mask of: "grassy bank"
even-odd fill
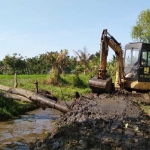
[[[36,108],[36,106],[32,104],[26,103],[19,101],[5,98],[1,97],[0,98],[0,121],[7,120],[12,118],[21,114],[23,114],[28,111],[32,110]]]
[[[37,81],[38,81],[39,89],[43,89],[48,91],[52,93],[51,94],[55,96],[60,100],[70,100],[75,97],[75,92],[78,91],[80,95],[84,95],[90,92],[92,92],[91,91],[88,85],[88,82],[91,76],[90,75],[86,75],[80,74],[77,78],[77,76],[73,74],[69,74],[67,75],[61,75],[59,81],[57,85],[53,85],[48,82],[51,77],[51,75],[19,75],[17,76],[18,84],[18,88],[21,88],[26,89],[31,91],[35,91],[35,86],[34,82]],[[26,111],[28,107],[29,110],[30,104],[22,103],[23,102],[14,101],[2,98],[0,98],[0,117],[3,118],[9,118],[15,115],[17,115]],[[11,87],[13,87],[14,81],[14,76],[12,75],[0,75],[0,84],[5,85]],[[139,105],[144,111],[150,115],[150,106],[146,106],[142,105],[139,104]]]
[[[78,78],[73,74],[69,74],[67,75],[62,75],[60,76],[60,80],[58,85],[52,85],[48,83],[48,79],[50,78],[50,75],[19,75],[17,76],[18,82],[18,88],[21,88],[33,91],[35,91],[35,84],[32,84],[36,81],[38,81],[39,89],[43,89],[49,91],[54,95],[60,99],[63,100],[70,100],[74,97],[75,91],[77,91],[81,94],[85,94],[91,91],[89,87],[88,86],[88,80],[90,79],[90,75],[79,75],[79,78]],[[0,75],[0,84],[8,86],[13,87],[14,81],[14,76],[12,75]]]
[[[19,75],[17,76],[18,84],[18,88],[21,88],[26,89],[31,91],[35,91],[35,86],[34,82],[37,81],[38,81],[38,83],[39,89],[43,89],[48,91],[52,93],[51,94],[57,97],[58,99],[63,100],[71,100],[74,96],[76,91],[77,91],[82,95],[86,94],[86,93],[90,92],[90,90],[88,86],[88,81],[90,77],[89,75],[85,76],[86,75],[80,75],[77,77],[76,75],[70,74],[68,75],[61,75],[59,81],[58,85],[53,85],[49,83],[48,82],[49,78],[51,78],[51,75]],[[27,103],[25,103],[18,101],[13,100],[0,97],[0,120],[8,119],[25,112],[34,108],[34,106]],[[14,81],[14,76],[12,75],[0,75],[0,84],[5,85],[11,87],[13,87]]]

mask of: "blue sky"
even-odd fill
[[[83,50],[83,46],[87,48],[88,53],[94,54],[99,50],[100,40],[101,34],[103,29],[108,29],[108,32],[116,38],[122,44],[123,48],[125,44],[133,41],[131,38],[131,29],[136,24],[137,18],[141,11],[150,8],[150,0],[0,0],[0,52],[1,50],[0,61],[7,55],[11,55],[15,53],[21,54],[22,56],[30,58],[49,51],[58,51],[58,52],[62,49],[68,49],[70,55],[75,55],[73,50],[77,51],[79,49]],[[109,53],[109,59],[114,54],[111,49]]]

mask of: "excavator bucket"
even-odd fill
[[[110,78],[104,79],[106,80],[100,79],[98,79],[97,76],[95,76],[89,80],[89,86],[92,90],[92,92],[100,93],[104,92],[109,93],[111,91],[112,87],[112,79]]]

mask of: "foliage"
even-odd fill
[[[73,76],[73,85],[72,83],[73,87],[85,88],[83,87],[87,88],[87,85],[78,74],[77,74]]]
[[[0,60],[0,74],[14,74],[15,71],[17,71],[17,74],[45,74],[49,73],[50,70],[55,68],[55,69],[57,68],[59,72],[64,74],[67,72],[69,72],[74,69],[77,63],[76,64],[76,59],[77,58],[68,56],[68,50],[64,49],[65,50],[61,50],[60,53],[56,52],[48,52],[44,54],[39,54],[41,55],[30,58],[25,58],[19,54],[15,53],[14,52],[13,56],[7,55],[5,57],[1,62]]]
[[[87,53],[86,49],[85,47],[83,51],[79,50],[76,53],[77,56],[73,57],[72,55],[71,58],[68,54],[68,50],[66,49],[60,51],[60,53],[56,52],[47,52],[31,58],[25,58],[19,54],[15,53],[11,56],[10,55],[6,55],[4,59],[1,61],[0,62],[0,74],[7,74],[11,75],[14,74],[15,71],[17,71],[17,74],[46,74],[50,72],[51,70],[55,70],[57,69],[60,74],[64,74],[73,72],[77,73],[77,72],[81,73],[82,72],[87,72],[91,71],[91,67],[93,67],[93,65],[97,68],[96,64],[94,61],[97,59],[98,60],[95,56],[96,55],[91,55]],[[95,57],[95,60],[94,59],[93,57]]]
[[[138,19],[135,26],[133,26],[131,34],[132,38],[136,40],[141,42],[145,42],[150,43],[150,9],[146,9],[148,10],[143,11],[139,14]]]
[[[37,57],[27,58],[26,61],[26,74],[43,74],[47,73],[48,68],[49,70],[49,65],[45,63],[45,61],[43,57],[41,56],[39,57],[35,56]]]
[[[8,119],[13,118],[13,117],[23,113],[32,109],[36,107],[35,106],[30,104],[17,101],[14,100],[1,97],[0,98],[0,121]]]
[[[48,52],[44,55],[42,55],[45,59],[46,60],[50,63],[52,64],[50,74],[51,74],[48,78],[47,82],[54,85],[58,85],[59,83],[60,77],[60,73],[66,74],[65,73],[65,69],[69,66],[70,62],[69,64],[70,60],[69,62],[68,50],[64,49],[65,50],[61,50],[60,53]]]
[[[98,52],[96,52],[95,55],[91,55],[90,58],[89,67],[90,65],[90,70],[93,74],[97,74],[97,72],[100,66],[100,53]]]
[[[83,72],[84,71],[84,67],[81,65],[77,65],[76,68],[71,72],[76,75],[77,75]]]
[[[47,79],[47,84],[58,85],[59,85],[60,80],[60,76],[59,72],[57,68],[53,68],[50,73],[50,74]]]
[[[61,50],[60,53],[56,52],[47,52],[46,54],[42,54],[41,57],[42,59],[43,57],[42,61],[46,64],[49,64],[49,72],[52,68],[52,70],[56,70],[57,68],[58,72],[65,73],[65,69],[70,65],[70,57],[68,55],[68,50],[66,49],[63,50]]]
[[[84,70],[84,75],[86,71],[87,73],[89,70],[89,59],[90,61],[89,57],[90,59],[90,54],[87,53],[87,51],[86,47],[84,47],[82,52],[82,50],[75,51],[75,53],[77,56],[79,60],[79,64],[83,66]]]
[[[116,57],[114,54],[113,57],[107,64],[107,74],[112,78],[113,82],[115,82],[116,68],[117,70],[116,65]]]
[[[16,71],[19,73],[24,73],[25,67],[25,62],[23,58],[19,53],[19,55],[15,53],[12,55],[14,56],[6,55],[2,63],[3,64],[3,68],[2,66],[1,71],[4,73],[8,72],[6,73],[8,74],[14,74],[15,70]]]
[[[50,67],[48,71],[50,71],[52,69],[58,68],[57,58],[59,54],[58,52],[48,52],[44,54],[41,54],[42,61],[46,64],[49,64],[49,68]]]
[[[59,70],[60,68],[61,73],[65,74],[65,70],[70,64],[70,62],[68,54],[68,50],[66,49],[62,50],[61,50],[56,60],[58,65]]]

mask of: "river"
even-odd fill
[[[47,134],[49,132],[53,129],[53,122],[57,120],[60,116],[61,112],[58,111],[53,109],[47,108],[44,110],[42,110],[41,108],[33,111],[31,111],[22,116],[11,121],[4,122],[0,122],[0,150],[14,150],[12,149],[19,150],[29,150],[27,142],[28,143],[33,142],[37,139],[38,139],[42,140]]]

